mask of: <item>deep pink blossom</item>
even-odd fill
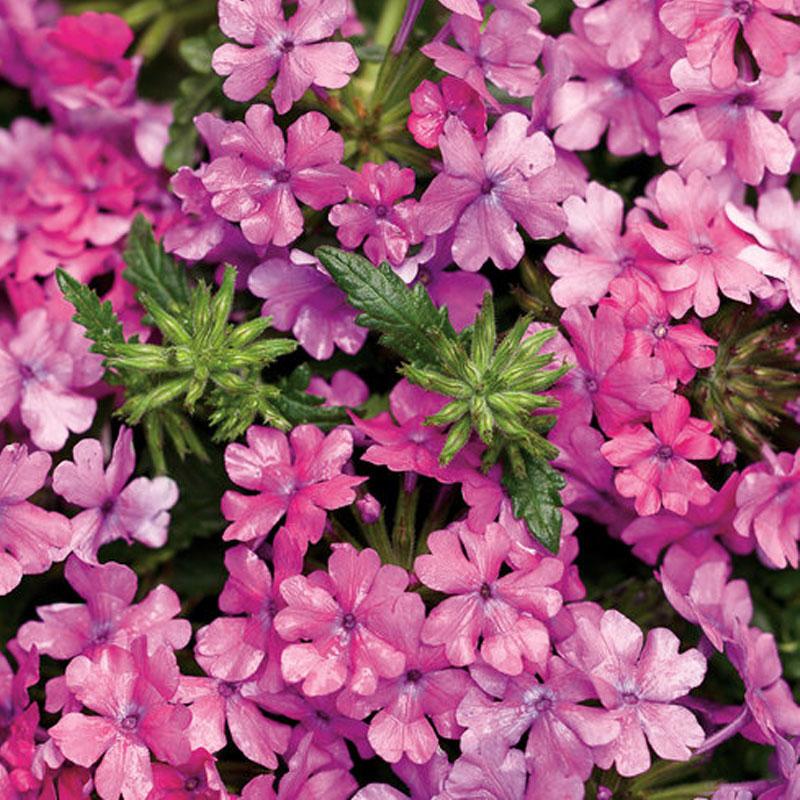
[[[163,645],[175,649],[184,648],[191,636],[191,626],[187,620],[175,619],[181,610],[177,593],[161,583],[138,603],[132,603],[137,590],[137,575],[130,567],[112,562],[94,566],[85,563],[73,555],[67,560],[64,572],[66,580],[86,603],[59,603],[37,607],[37,613],[41,621],[25,622],[18,631],[17,640],[26,651],[35,648],[41,653],[56,659],[71,659],[80,654],[94,658],[104,646],[113,644],[128,650],[136,638],[145,635],[150,652]]]
[[[147,800],[227,800],[228,795],[223,782],[217,771],[213,757],[206,750],[198,749],[192,752],[189,759],[185,763],[175,765],[153,764],[153,788]]]
[[[53,319],[45,308],[29,311],[20,321],[15,335],[0,345],[0,419],[5,419],[13,412],[18,412],[22,422],[30,432],[33,443],[46,450],[57,450],[64,446],[69,432],[82,433],[89,429],[96,410],[96,400],[81,392],[97,383],[103,375],[102,356],[88,352],[90,343],[83,335],[83,329],[70,321],[61,322]]]
[[[342,137],[331,130],[327,119],[317,111],[305,114],[287,127],[285,144],[283,131],[273,122],[272,108],[261,103],[248,107],[244,122],[229,122],[221,140],[226,154],[213,159],[201,176],[203,187],[212,194],[211,204],[216,213],[227,220],[240,223],[246,239],[257,246],[272,243],[279,246],[288,245],[300,235],[303,229],[303,218],[297,199],[318,210],[345,198],[348,169],[340,164],[344,147]]]
[[[713,489],[704,479],[698,468],[688,460],[711,459],[719,452],[720,442],[711,435],[714,425],[710,422],[692,417],[689,401],[681,395],[676,395],[662,408],[651,413],[652,432],[643,425],[627,428],[600,447],[602,452],[612,465],[623,468],[615,475],[615,485],[622,496],[635,498],[636,512],[643,516],[657,513],[662,506],[680,515],[687,514],[689,503],[704,505],[713,497]]]
[[[677,91],[661,99],[661,108],[666,113],[679,107],[694,106],[663,119],[659,124],[662,157],[668,165],[679,164],[681,173],[688,174],[696,168],[708,175],[716,174],[728,163],[743,181],[755,185],[761,183],[765,170],[777,175],[788,174],[795,155],[795,147],[786,130],[770,117],[771,112],[783,110],[800,89],[800,78],[788,75],[781,78],[762,76],[756,81],[738,80],[727,89],[721,90],[712,85],[708,69],[694,70],[684,58],[673,66],[670,74]]]
[[[410,95],[411,113],[408,119],[407,126],[418,145],[428,148],[437,147],[447,119],[453,116],[461,122],[475,139],[482,140],[486,131],[487,114],[485,105],[478,93],[462,80],[448,75],[443,78],[440,86],[428,80],[424,80]]]
[[[652,629],[644,646],[642,632],[633,622],[614,609],[602,613],[596,625],[585,616],[577,619],[577,642],[571,656],[590,678],[604,707],[611,710],[621,729],[619,737],[609,745],[598,747],[595,751],[598,764],[607,769],[614,762],[620,775],[629,776],[648,771],[651,762],[647,741],[662,759],[687,760],[691,755],[690,748],[700,746],[705,735],[691,711],[675,702],[701,683],[705,675],[706,661],[699,651],[691,649],[679,654],[680,641],[672,632],[664,628]]]
[[[725,89],[734,83],[740,74],[734,59],[734,48],[740,29],[760,69],[769,75],[783,76],[787,68],[786,55],[800,51],[800,30],[791,22],[776,15],[797,13],[791,0],[715,0],[711,2],[697,3],[690,0],[668,0],[659,11],[660,20],[673,35],[684,41],[689,62],[696,68],[709,67],[714,87]]]
[[[619,725],[607,710],[582,705],[580,701],[596,699],[596,692],[587,677],[555,655],[541,669],[541,680],[532,674],[523,673],[516,677],[505,677],[479,666],[472,671],[473,677],[483,690],[473,687],[459,706],[456,719],[469,730],[462,736],[462,749],[472,750],[484,741],[498,737],[508,746],[514,746],[527,731],[526,755],[535,781],[552,772],[587,780],[594,765],[591,747],[613,743],[620,731]]]
[[[329,220],[337,229],[337,238],[344,247],[355,250],[364,241],[363,249],[368,258],[377,265],[384,261],[398,267],[405,259],[409,246],[420,243],[422,236],[419,230],[417,201],[412,198],[404,200],[400,199],[414,192],[415,179],[414,170],[400,167],[394,162],[388,161],[380,165],[368,162],[363,165],[360,172],[353,175],[349,183],[349,196],[353,203],[344,203],[334,206],[329,213]]]
[[[521,674],[526,662],[535,665],[542,663],[549,651],[549,636],[542,622],[558,613],[562,603],[561,594],[551,586],[562,577],[563,564],[556,559],[544,559],[534,569],[514,571],[500,578],[500,569],[509,553],[511,543],[502,526],[492,523],[479,535],[462,523],[454,523],[450,528],[430,534],[426,543],[430,553],[416,558],[414,570],[421,582],[436,591],[450,595],[432,610],[422,630],[422,641],[434,645],[444,645],[449,661],[456,666],[468,665],[476,661],[478,641],[481,637],[480,651],[482,659],[501,672],[512,675]]]
[[[747,467],[744,471],[736,493],[737,512],[733,522],[734,528],[740,536],[754,539],[760,552],[771,567],[782,568],[788,563],[796,569],[798,565],[798,540],[800,536],[800,449],[793,455],[787,452],[775,454],[766,446],[763,451],[764,459]]]
[[[538,28],[538,13],[523,13],[517,10],[501,8],[494,10],[484,28],[477,19],[461,15],[452,17],[450,24],[457,48],[437,40],[425,45],[420,50],[432,60],[440,70],[463,80],[490,103],[497,104],[486,85],[487,80],[515,97],[527,97],[534,94],[541,75],[535,64],[546,38]]]
[[[306,393],[325,399],[323,405],[330,407],[340,407],[355,408],[365,403],[369,396],[369,390],[367,384],[355,373],[346,369],[336,370],[329,383],[319,376],[312,376]]]
[[[265,88],[274,74],[278,75],[271,97],[278,112],[285,113],[313,85],[329,88],[340,88],[346,85],[359,63],[354,50],[348,42],[326,42],[345,21],[349,12],[346,0],[300,0],[296,12],[289,20],[285,20],[280,0],[220,0],[218,8],[220,27],[223,33],[241,44],[251,46],[245,48],[229,43],[221,45],[214,53],[212,62],[214,70],[220,75],[229,76],[223,85],[225,94],[234,100],[249,101]]]
[[[335,346],[352,355],[359,351],[366,339],[367,329],[356,324],[357,312],[347,303],[346,296],[337,286],[315,258],[299,250],[292,250],[287,258],[272,258],[258,265],[248,277],[248,288],[255,296],[265,299],[261,313],[272,317],[274,328],[283,331],[290,330],[308,354],[317,359],[326,359],[332,357]]]
[[[431,647],[424,644],[420,637],[425,621],[425,609],[420,595],[409,593],[398,598],[383,630],[388,640],[405,655],[405,671],[395,678],[382,680],[373,694],[363,698],[354,696],[343,700],[352,716],[365,717],[372,709],[380,709],[370,721],[368,739],[377,754],[390,763],[395,764],[405,755],[412,763],[425,764],[433,757],[438,747],[436,731],[443,736],[456,739],[461,730],[455,720],[455,712],[470,683],[469,677],[465,671],[452,669],[442,647]]]
[[[53,563],[67,557],[71,536],[69,522],[63,515],[45,510],[26,500],[44,486],[51,464],[50,454],[38,451],[29,454],[25,445],[11,444],[4,447],[0,454],[0,570],[0,595],[6,595],[19,584],[24,574],[37,574],[47,571]]]
[[[169,511],[178,500],[178,486],[172,479],[162,476],[151,479],[141,476],[128,483],[135,467],[135,455],[131,430],[123,426],[120,430],[109,462],[104,471],[103,445],[96,439],[83,439],[73,447],[73,461],[62,461],[54,471],[53,489],[67,501],[85,509],[71,520],[73,535],[72,548],[85,562],[96,563],[98,549],[104,544],[121,538],[127,542],[138,541],[150,547],[160,547],[166,542],[170,517]]]
[[[440,234],[455,226],[455,237],[452,248],[452,259],[463,269],[476,272],[488,258],[500,269],[511,269],[518,263],[524,252],[523,240],[516,228],[519,222],[533,238],[552,238],[564,229],[565,217],[556,202],[565,199],[564,188],[547,170],[555,164],[555,153],[552,144],[545,134],[538,132],[528,135],[528,118],[517,112],[510,112],[501,116],[487,135],[485,148],[482,154],[470,135],[457,120],[448,120],[439,143],[445,170],[436,176],[422,198],[420,211],[423,231],[428,234]]]
[[[376,551],[368,549],[359,552],[347,544],[334,545],[327,573],[317,572],[308,577],[300,575],[289,578],[281,584],[281,593],[288,606],[276,615],[274,625],[281,636],[292,643],[284,650],[281,663],[284,678],[291,683],[302,682],[303,692],[310,696],[329,694],[345,685],[357,694],[370,695],[376,690],[379,677],[397,678],[405,669],[405,655],[397,646],[380,635],[382,616],[390,612],[394,602],[409,584],[406,571],[394,565],[382,565]]]
[[[190,756],[186,732],[191,716],[187,708],[173,702],[179,679],[177,663],[171,649],[162,646],[149,657],[145,640],[140,638],[130,652],[113,645],[107,646],[92,659],[81,655],[72,660],[66,670],[67,685],[85,707],[96,713],[92,716],[76,713],[66,714],[49,732],[64,755],[78,765],[88,767],[100,760],[95,772],[95,789],[103,800],[145,800],[153,787],[151,752],[159,759],[175,763],[185,762]]]
[[[685,181],[677,172],[670,171],[660,175],[655,184],[653,212],[667,227],[660,227],[647,223],[642,226],[642,232],[652,247],[665,258],[688,267],[696,274],[693,282],[685,288],[668,294],[666,299],[671,315],[681,317],[691,307],[702,318],[715,314],[719,307],[719,293],[743,303],[751,302],[751,293],[760,298],[773,293],[770,283],[759,271],[737,256],[752,241],[729,223],[722,210],[726,200],[708,178],[698,171],[692,172]]]
[[[309,543],[317,542],[323,532],[327,510],[349,505],[355,498],[354,488],[366,478],[343,474],[342,469],[352,454],[352,434],[341,426],[326,435],[313,425],[302,425],[295,428],[288,437],[280,431],[259,426],[251,426],[247,432],[247,446],[236,443],[228,445],[225,455],[226,469],[230,478],[238,485],[259,494],[247,495],[228,490],[222,498],[222,513],[231,523],[223,535],[224,540],[248,541],[267,535],[282,517],[286,516],[285,526],[291,537],[303,551]]]

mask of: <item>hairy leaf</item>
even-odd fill
[[[56,280],[63,295],[75,308],[74,321],[86,329],[86,337],[94,341],[90,349],[94,352],[104,353],[111,344],[125,343],[122,325],[113,309],[110,301],[101,302],[96,292],[87,285],[81,283],[60,268],[56,272]]]

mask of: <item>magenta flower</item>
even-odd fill
[[[26,313],[19,321],[16,334],[0,346],[0,419],[5,419],[17,409],[22,422],[29,431],[34,444],[43,449],[55,451],[63,447],[70,432],[82,433],[89,429],[98,404],[94,398],[86,396],[81,391],[96,384],[103,376],[102,357],[89,352],[89,342],[83,335],[83,329],[70,321],[58,321],[50,316],[47,310],[40,308]]]
[[[178,485],[170,478],[160,476],[153,479],[138,477],[125,486],[135,469],[135,456],[131,430],[123,426],[120,431],[107,467],[103,469],[103,447],[97,439],[83,439],[73,447],[73,461],[62,461],[53,474],[53,490],[68,501],[85,509],[71,520],[74,551],[86,562],[97,563],[97,552],[102,545],[115,540],[138,541],[150,547],[162,547],[166,541],[170,518],[169,511],[178,500]]]
[[[356,249],[366,237],[364,251],[368,258],[377,265],[385,261],[398,267],[405,259],[409,246],[420,242],[422,237],[419,231],[417,201],[413,199],[399,200],[414,191],[415,178],[414,171],[408,168],[402,169],[394,162],[389,161],[379,165],[368,162],[363,165],[360,173],[354,174],[349,183],[349,194],[354,203],[345,203],[334,206],[329,213],[329,220],[337,229],[337,238],[345,248]]]
[[[285,145],[282,130],[274,124],[272,109],[264,104],[254,104],[247,110],[244,122],[229,122],[221,141],[225,154],[214,158],[202,174],[203,187],[212,194],[212,208],[225,219],[240,223],[246,239],[257,246],[273,243],[279,246],[288,245],[300,235],[303,229],[303,218],[297,199],[318,210],[344,199],[349,170],[340,164],[344,146],[340,135],[330,130],[328,120],[317,111],[304,114],[287,128]]]
[[[614,761],[620,775],[628,777],[648,771],[651,761],[647,741],[660,758],[684,761],[692,755],[689,748],[698,746],[704,741],[704,733],[691,711],[675,702],[701,683],[706,672],[706,661],[699,651],[691,649],[679,654],[680,641],[667,628],[656,628],[649,632],[644,648],[642,632],[633,622],[615,610],[603,611],[596,625],[585,616],[577,619],[578,665],[591,680],[604,707],[614,711],[613,717],[620,725],[620,736],[610,744],[596,748],[595,756],[600,767],[609,768]]]
[[[650,276],[665,290],[683,289],[691,282],[692,272],[687,268],[668,265],[652,250],[641,234],[639,223],[644,216],[641,211],[632,211],[628,218],[628,229],[622,235],[623,203],[620,195],[592,181],[586,188],[586,200],[574,195],[565,200],[563,206],[568,222],[565,233],[579,251],[558,244],[550,249],[544,261],[545,265],[557,278],[550,291],[556,303],[565,308],[576,304],[593,305],[605,295],[614,277],[643,273]]]
[[[450,528],[430,534],[426,543],[431,554],[418,556],[413,571],[426,586],[449,595],[432,610],[422,630],[422,642],[433,645],[444,645],[448,659],[454,666],[464,666],[475,662],[478,639],[483,639],[479,650],[484,661],[504,674],[519,675],[526,663],[537,665],[545,661],[549,650],[549,635],[542,621],[554,616],[562,606],[562,595],[551,586],[562,577],[563,563],[556,559],[545,559],[532,569],[518,569],[500,578],[500,569],[509,554],[511,543],[502,526],[490,523],[483,533],[476,534],[464,523],[454,523]]]
[[[397,678],[405,669],[405,655],[388,639],[382,637],[382,616],[391,613],[391,607],[409,583],[406,571],[394,565],[382,565],[378,554],[372,549],[357,551],[349,544],[336,544],[328,564],[328,573],[317,572],[308,577],[301,575],[288,578],[281,586],[281,593],[288,606],[275,616],[274,625],[279,634],[291,643],[283,652],[281,663],[283,676],[290,683],[302,682],[302,691],[309,696],[329,694],[345,686],[360,695],[370,695],[377,689],[379,677]]]
[[[785,128],[770,118],[771,112],[783,110],[800,89],[800,79],[787,75],[781,79],[763,75],[756,81],[738,80],[727,89],[722,90],[712,85],[708,69],[696,70],[683,58],[673,66],[670,74],[677,91],[662,99],[661,108],[665,113],[690,104],[695,107],[674,114],[660,121],[661,154],[667,164],[679,164],[683,175],[697,169],[707,174],[716,174],[727,164],[732,165],[737,175],[746,183],[757,185],[762,181],[765,170],[777,175],[789,173],[795,154],[795,146]]]
[[[789,20],[782,19],[776,14],[791,14],[796,12],[791,2],[763,0],[723,0],[699,4],[690,0],[669,0],[660,9],[659,16],[662,23],[673,35],[685,41],[686,52],[691,65],[696,68],[709,67],[714,87],[725,89],[736,81],[739,71],[734,60],[734,47],[740,30],[761,70],[769,75],[782,76],[787,70],[787,55],[800,50],[800,30]]]
[[[77,765],[89,767],[102,758],[95,771],[94,788],[103,800],[145,800],[153,787],[151,752],[159,759],[173,763],[186,762],[190,754],[185,731],[191,719],[188,709],[173,702],[179,679],[178,667],[173,652],[164,646],[148,657],[145,639],[139,639],[130,652],[113,645],[107,646],[91,659],[82,655],[72,660],[66,670],[67,686],[85,706],[96,713],[92,717],[75,712],[64,715],[49,732],[63,754]]]
[[[134,641],[144,635],[151,653],[163,645],[175,650],[186,646],[191,636],[191,626],[188,621],[174,618],[180,613],[180,602],[176,593],[163,584],[158,585],[138,603],[131,604],[137,591],[137,575],[129,567],[112,562],[96,566],[88,565],[72,554],[66,562],[65,578],[86,603],[61,603],[37,607],[37,613],[41,621],[25,622],[18,631],[17,640],[25,650],[35,649],[55,659],[71,659],[82,654],[94,659],[103,647],[111,644],[128,650]]]
[[[772,567],[783,568],[789,562],[796,570],[798,563],[798,548],[797,541],[800,537],[800,449],[793,455],[787,452],[775,454],[766,446],[763,451],[764,460],[746,467],[736,493],[737,512],[733,524],[739,536],[754,539],[761,553]]]
[[[228,796],[225,786],[216,768],[214,758],[204,749],[195,749],[185,763],[175,765],[153,764],[153,788],[147,800],[227,800]]]
[[[431,647],[423,644],[420,636],[425,620],[425,607],[419,595],[410,593],[400,596],[394,606],[394,612],[384,628],[388,640],[405,655],[405,671],[395,678],[381,681],[375,692],[367,697],[342,698],[350,715],[362,717],[374,709],[379,709],[370,722],[368,736],[369,742],[381,758],[394,765],[405,756],[414,764],[426,764],[439,748],[437,734],[454,739],[461,732],[454,715],[471,682],[466,671],[452,669],[442,647]]]
[[[665,366],[665,377],[670,381],[690,382],[698,370],[713,366],[716,356],[713,349],[718,343],[704,333],[698,321],[692,320],[677,325],[673,325],[664,294],[647,278],[640,276],[616,278],[610,286],[611,300],[604,301],[614,306],[622,313],[626,332],[624,354],[629,357],[655,355]]]
[[[423,80],[410,96],[411,112],[408,119],[407,126],[418,145],[427,148],[436,148],[447,119],[452,116],[459,120],[476,140],[480,140],[485,136],[487,116],[486,108],[479,94],[462,80],[446,75],[442,80],[440,86],[428,80]]]
[[[643,234],[652,247],[665,258],[689,267],[696,276],[690,286],[666,295],[667,302],[671,315],[681,318],[691,306],[702,319],[716,313],[719,307],[719,293],[745,304],[750,302],[752,294],[764,298],[773,292],[768,280],[738,255],[751,241],[730,224],[722,211],[725,199],[705,176],[695,170],[685,182],[677,172],[669,171],[659,176],[655,185],[653,213],[665,224],[665,229],[646,222],[642,227]]]
[[[71,539],[69,522],[63,515],[40,508],[26,500],[44,486],[51,464],[50,454],[39,451],[29,454],[25,445],[15,444],[5,445],[0,454],[0,573],[0,595],[8,594],[19,584],[24,574],[36,574],[46,572],[53,563],[66,557]]]
[[[317,359],[326,359],[332,357],[335,345],[351,356],[360,350],[367,336],[367,329],[356,324],[357,313],[347,302],[346,295],[337,286],[315,258],[299,250],[292,250],[287,258],[271,258],[255,268],[248,278],[248,288],[255,296],[265,299],[261,313],[272,317],[274,328],[283,331],[290,330],[308,354]]]
[[[440,70],[463,80],[488,102],[496,106],[497,102],[486,87],[487,80],[516,97],[528,97],[533,96],[541,75],[535,64],[546,38],[538,28],[539,17],[536,12],[526,13],[516,10],[497,8],[491,15],[484,28],[478,19],[462,15],[454,16],[449,23],[458,48],[448,45],[441,41],[434,41],[421,47],[421,52],[433,60]]]
[[[662,506],[680,515],[687,514],[689,503],[704,505],[710,501],[714,492],[695,465],[688,460],[711,459],[719,452],[720,442],[711,435],[713,423],[690,416],[691,412],[689,401],[681,395],[676,395],[662,408],[651,413],[653,433],[641,424],[624,430],[602,446],[601,451],[613,466],[623,468],[615,475],[615,485],[622,496],[635,498],[636,512],[643,516],[656,514]]]
[[[517,111],[501,115],[487,136],[483,154],[471,136],[457,120],[448,120],[439,142],[445,170],[436,176],[422,198],[420,210],[423,231],[428,234],[440,234],[455,226],[455,235],[451,256],[462,269],[475,272],[490,258],[499,269],[510,269],[517,265],[524,252],[523,240],[516,228],[518,221],[533,238],[552,238],[563,230],[565,223],[564,215],[556,202],[564,199],[560,182],[546,171],[555,164],[555,153],[552,144],[545,134],[538,132],[528,135],[529,120]]]
[[[278,112],[284,114],[313,85],[329,88],[340,88],[346,85],[360,63],[352,46],[345,42],[326,42],[345,22],[348,16],[347,0],[299,0],[296,13],[286,21],[279,0],[269,0],[265,3],[255,0],[219,0],[219,24],[224,34],[242,44],[252,46],[244,48],[230,43],[221,45],[213,54],[212,66],[219,75],[229,76],[223,85],[224,93],[232,99],[242,102],[249,101],[265,88],[273,75],[278,74],[271,96]]]
[[[582,705],[580,701],[596,699],[596,692],[587,677],[558,657],[552,656],[542,670],[543,680],[524,672],[516,677],[501,676],[483,667],[474,668],[472,676],[485,692],[473,686],[458,708],[457,720],[468,729],[462,737],[462,749],[473,750],[483,742],[498,737],[508,746],[514,746],[527,731],[526,757],[533,768],[534,780],[549,773],[554,772],[587,780],[594,765],[591,747],[612,744],[619,734],[620,727],[607,710]]]
[[[302,425],[295,428],[288,437],[280,431],[255,425],[247,430],[247,446],[236,443],[228,445],[225,454],[226,471],[234,483],[259,494],[247,495],[227,490],[222,499],[222,513],[231,523],[222,537],[226,540],[248,541],[267,535],[285,514],[285,528],[303,553],[309,542],[316,543],[323,533],[327,510],[349,505],[355,500],[354,487],[362,483],[366,478],[343,474],[342,469],[352,455],[352,435],[344,428],[336,428],[326,436],[314,425]]]
[[[369,389],[366,383],[355,373],[346,369],[340,369],[333,374],[329,383],[319,376],[312,377],[308,386],[307,393],[324,399],[323,405],[329,407],[340,407],[355,408],[366,402],[369,396]]]

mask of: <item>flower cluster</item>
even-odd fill
[[[53,0],[0,0],[0,119],[7,93],[18,108],[0,139],[0,634],[8,658],[0,653],[0,800],[428,800],[797,799],[800,782],[800,707],[795,696],[800,602],[800,232],[800,7],[795,0],[574,0],[384,0],[175,0],[73,14]]]

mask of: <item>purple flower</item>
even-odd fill
[[[223,33],[240,43],[253,46],[245,48],[230,43],[220,46],[213,55],[213,68],[218,74],[228,76],[223,86],[225,94],[232,99],[244,102],[250,100],[266,87],[271,77],[279,73],[271,95],[277,111],[282,114],[288,111],[312,84],[328,88],[340,88],[346,85],[359,63],[352,46],[345,42],[323,42],[347,21],[349,9],[346,0],[299,0],[296,12],[288,22],[284,18],[280,0],[219,0],[219,21]]]

